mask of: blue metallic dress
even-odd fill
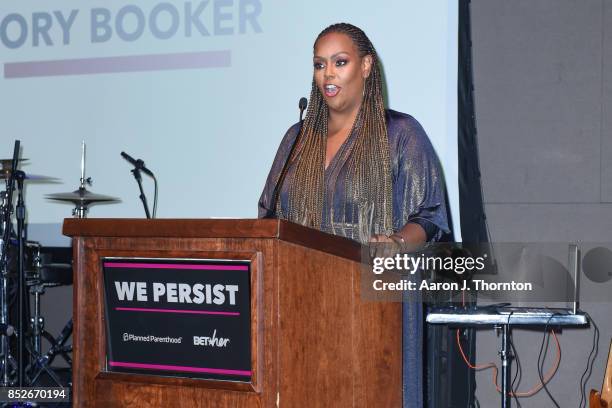
[[[435,228],[427,228],[429,241],[439,240],[445,233],[449,233],[443,176],[436,154],[423,128],[412,116],[387,109],[386,116],[392,175],[393,230],[398,231],[411,222]],[[371,221],[371,203],[357,202],[345,193],[349,158],[358,133],[353,131],[337,152],[324,173],[324,198],[321,231],[346,237],[364,243],[368,242],[374,231]],[[412,298],[403,302],[403,362],[404,408],[421,408],[423,404],[423,357],[423,312],[421,300]],[[259,201],[259,217],[276,213],[272,210],[275,187],[300,129],[299,123],[289,128],[280,145]],[[279,192],[280,218],[288,213],[289,183],[295,171],[295,165],[290,165]]]

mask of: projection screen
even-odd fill
[[[120,157],[121,150],[143,160],[159,179],[158,218],[256,217],[257,202],[280,140],[289,126],[298,120],[298,98],[308,97],[312,76],[312,45],[317,34],[330,23],[345,21],[361,27],[369,36],[382,59],[389,108],[411,114],[424,126],[443,165],[456,239],[460,241],[457,164],[457,1],[443,1],[325,1],[235,0],[169,1],[116,0],[100,2],[5,0],[0,8],[0,59],[4,70],[0,82],[0,157],[11,158],[14,139],[21,139],[24,172],[59,178],[56,183],[28,182],[26,199],[30,238],[57,244],[63,218],[71,216],[71,205],[48,201],[45,194],[72,191],[79,186],[82,140],[87,146],[86,175],[92,177],[91,192],[120,197],[120,204],[92,206],[89,217],[144,217],[137,186],[130,172],[132,167]],[[153,200],[152,180],[145,175],[143,183],[151,205]]]

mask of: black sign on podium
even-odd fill
[[[107,371],[167,376],[250,382],[252,377],[251,356],[250,299],[250,262],[243,260],[206,260],[155,258],[107,258],[102,259],[105,293],[107,361]]]

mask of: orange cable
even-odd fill
[[[509,395],[513,397],[529,397],[534,395],[542,389],[552,378],[555,374],[559,366],[561,354],[560,344],[555,331],[551,329],[551,333],[552,333],[556,343],[557,355],[554,365],[544,377],[544,382],[541,381],[529,390],[525,392],[517,393],[510,392]],[[495,363],[491,362],[481,365],[472,365],[468,360],[463,350],[460,340],[459,328],[456,331],[456,338],[459,349],[464,361],[470,369],[480,370],[493,368],[492,378],[497,391],[501,393],[501,389],[497,383],[498,369]]]

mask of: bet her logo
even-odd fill
[[[198,336],[193,336],[193,342],[194,346],[222,347],[225,348],[230,341],[231,340],[226,338],[216,337],[216,328],[213,333],[212,337]]]

